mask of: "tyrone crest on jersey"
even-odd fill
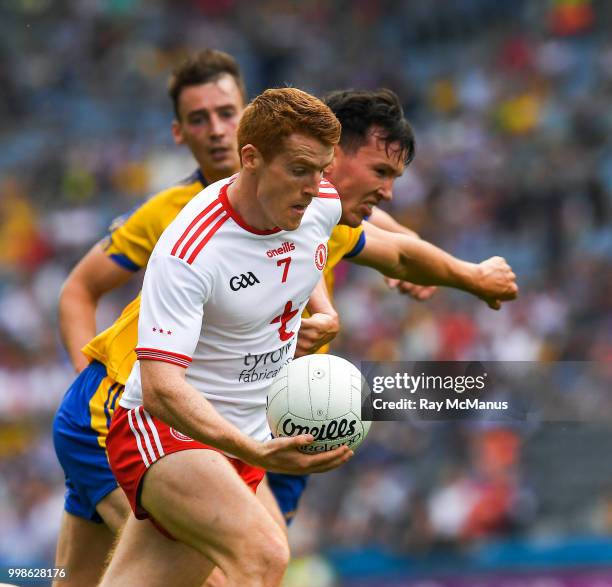
[[[324,242],[318,245],[318,246],[315,252],[315,265],[319,271],[323,271],[325,267],[327,259],[327,246]]]

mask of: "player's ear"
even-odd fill
[[[332,160],[330,164],[325,168],[324,172],[324,176],[328,179],[331,174],[333,174],[337,166],[338,158],[342,156],[342,151],[340,145],[334,145],[334,155]]]
[[[240,153],[242,166],[246,171],[256,172],[263,163],[263,158],[260,152],[253,144],[248,144],[243,146]]]
[[[184,143],[184,141],[181,124],[176,120],[173,120],[171,129],[175,144],[180,145]]]

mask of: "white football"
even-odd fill
[[[362,384],[367,385],[359,370],[348,361],[337,356],[324,354],[315,354],[296,359],[285,365],[280,371],[269,389],[267,401],[267,419],[274,436],[295,436],[301,434],[312,434],[315,438],[314,443],[302,447],[302,452],[313,453],[328,451],[345,444],[354,450],[362,443],[369,430],[371,422],[361,420]]]

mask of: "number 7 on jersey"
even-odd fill
[[[279,268],[283,265],[284,265],[281,283],[285,283],[287,279],[289,268],[292,258],[290,257],[285,257],[287,258],[278,259],[276,263]]]

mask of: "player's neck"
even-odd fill
[[[248,225],[258,230],[272,230],[276,228],[267,218],[260,205],[257,195],[257,187],[256,180],[242,172],[240,172],[236,180],[228,186],[227,196],[230,204]]]
[[[236,169],[237,170],[230,172],[215,170],[217,171],[206,171],[203,166],[199,165],[199,170],[202,176],[205,180],[207,185],[210,185],[228,177],[240,170]]]

